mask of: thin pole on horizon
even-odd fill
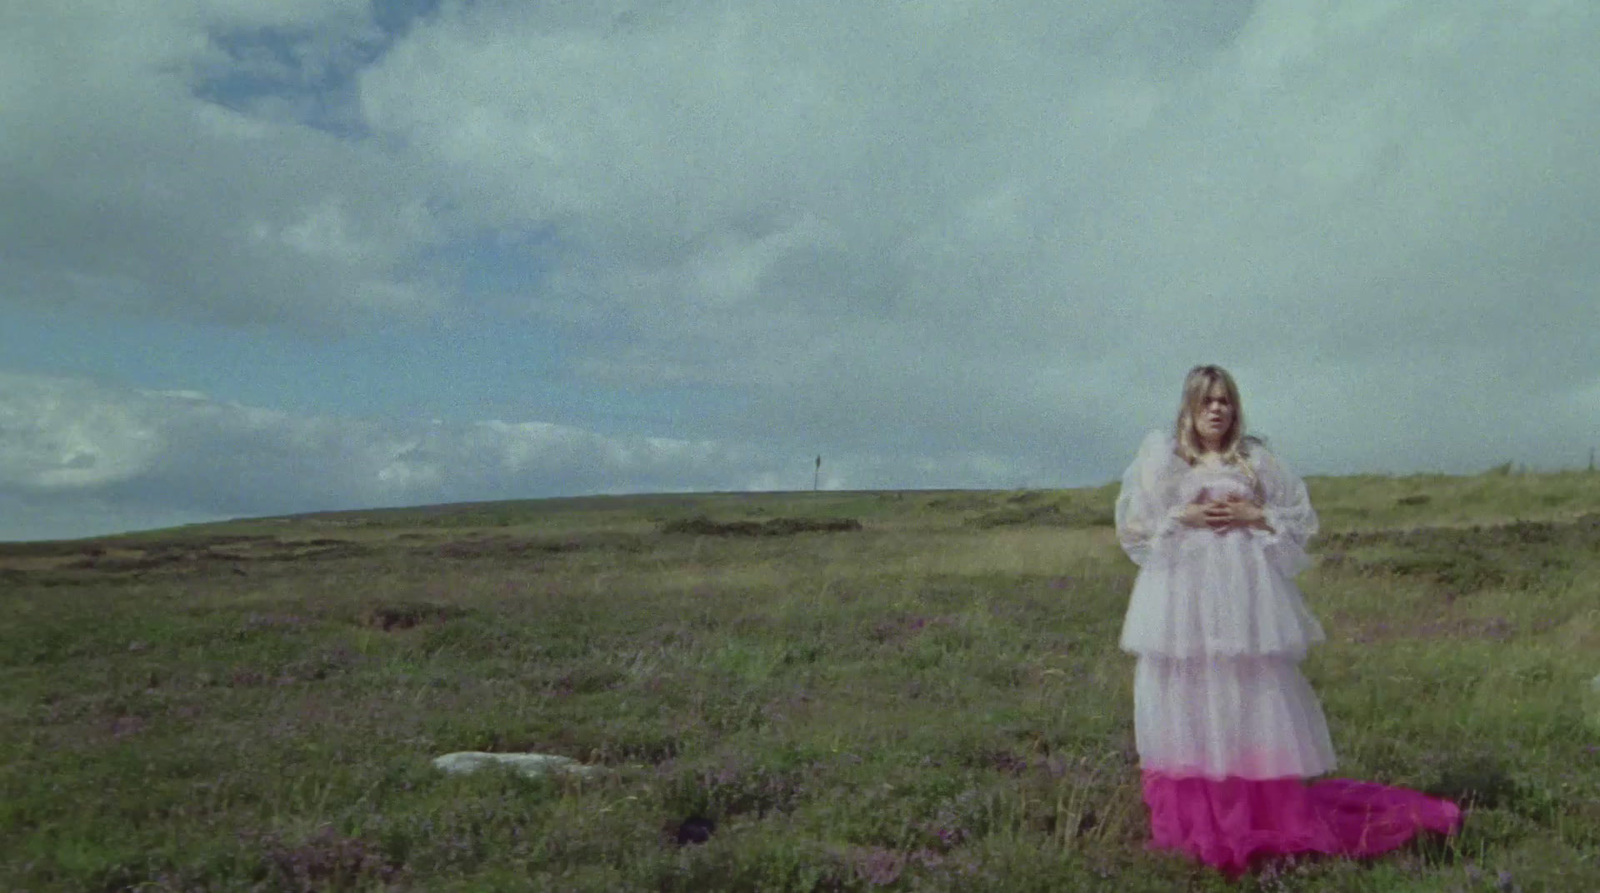
[[[813,491],[817,492],[819,488],[821,457],[820,454],[816,457],[815,466]]]

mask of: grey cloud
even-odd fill
[[[1184,368],[1219,360],[1253,372],[1267,428],[1288,433],[1328,468],[1386,456],[1389,467],[1468,467],[1487,458],[1492,430],[1530,406],[1558,420],[1518,445],[1532,461],[1559,462],[1585,434],[1567,395],[1599,379],[1596,327],[1578,325],[1600,279],[1592,251],[1600,178],[1588,157],[1600,140],[1600,84],[1591,62],[1600,16],[1586,4],[1109,4],[1044,7],[1020,2],[969,6],[673,6],[624,30],[548,19],[526,7],[491,6],[420,29],[363,78],[362,95],[373,126],[412,136],[420,153],[459,172],[458,188],[495,191],[495,215],[557,221],[567,241],[531,311],[576,318],[554,304],[609,308],[597,318],[633,320],[636,342],[580,359],[579,371],[647,389],[662,370],[741,391],[747,411],[705,414],[705,429],[819,431],[853,446],[923,441],[1037,457],[1052,449],[1114,462],[1101,451],[1165,416]],[[1488,390],[1503,416],[1446,410]],[[1349,425],[1319,432],[1323,418],[1363,419]]]
[[[571,488],[602,487],[625,466],[640,487],[726,486],[788,473],[776,456],[822,449],[849,486],[925,485],[920,456],[959,486],[1026,476],[1042,483],[1097,483],[1115,474],[1145,427],[1167,424],[1185,368],[1220,361],[1240,374],[1250,418],[1307,471],[1474,469],[1509,459],[1556,467],[1585,457],[1600,409],[1597,236],[1600,7],[1585,3],[1028,3],[447,3],[357,74],[339,109],[371,137],[349,140],[300,125],[295,97],[264,97],[233,112],[195,98],[197,84],[256,61],[223,53],[210,36],[228,29],[295,28],[310,34],[299,70],[268,72],[285,83],[356,63],[347,54],[373,27],[364,3],[291,4],[103,5],[96,16],[39,13],[31,31],[0,27],[0,301],[318,327],[329,320],[445,313],[466,301],[521,310],[571,332],[569,376],[644,396],[665,385],[708,394],[667,433],[686,442],[747,445],[741,460],[662,459],[536,428],[422,429],[410,423],[270,419],[216,406],[169,415],[106,410],[78,423],[86,441],[129,443],[116,452],[66,454],[30,433],[43,473],[78,482],[131,462],[145,470],[110,484],[143,501],[186,486],[247,512],[287,485],[295,501],[427,498],[436,491],[489,493],[515,473]],[[537,233],[541,278],[470,296],[450,292],[454,240],[500,230]],[[248,468],[170,442],[224,444],[259,460]],[[512,460],[530,442],[546,457]]]
[[[0,187],[0,301],[103,312],[150,313],[227,322],[350,323],[350,313],[385,316],[429,313],[445,299],[435,283],[412,268],[414,252],[438,239],[439,228],[425,191],[409,187],[406,164],[379,148],[351,143],[299,124],[247,116],[196,97],[206,73],[233,64],[210,41],[220,30],[295,25],[338,32],[367,29],[364,3],[305,0],[297,3],[168,4],[140,9],[117,3],[34,5],[24,27],[0,29],[0,82],[15,86],[0,105],[0,163],[8,173]]]

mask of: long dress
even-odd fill
[[[1304,782],[1334,769],[1336,761],[1322,707],[1298,667],[1310,647],[1324,640],[1323,629],[1306,607],[1293,579],[1311,564],[1304,547],[1319,525],[1303,483],[1258,443],[1246,452],[1253,477],[1238,467],[1187,463],[1175,454],[1173,437],[1152,431],[1125,474],[1115,511],[1116,530],[1124,550],[1139,567],[1119,645],[1138,657],[1134,685],[1134,719],[1145,801],[1150,812],[1153,848],[1180,851],[1234,875],[1261,857],[1309,852],[1365,857],[1397,848],[1424,829],[1448,834],[1460,829],[1460,813],[1455,804],[1406,789],[1341,779]],[[1261,500],[1268,528],[1215,530],[1185,526],[1177,518],[1188,504],[1232,495]]]

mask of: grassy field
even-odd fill
[[[1217,874],[1148,851],[1131,729],[1131,659],[1114,647],[1133,572],[1109,528],[1114,487],[1079,491],[770,494],[632,497],[497,503],[240,522],[80,542],[0,545],[0,890],[770,890],[1153,891],[1234,889]],[[1600,726],[1584,696],[1600,665],[1600,474],[1311,479],[1325,528],[1302,586],[1330,636],[1304,666],[1328,713],[1343,776],[1407,784],[1467,801],[1465,833],[1361,864],[1335,860],[1282,864],[1240,882],[1238,889],[1364,891],[1600,890]],[[605,769],[598,777],[526,779],[504,771],[447,777],[430,759],[458,749],[560,753]],[[677,842],[691,816],[716,823],[707,843]]]

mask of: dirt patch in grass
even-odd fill
[[[646,546],[639,536],[626,533],[603,531],[564,536],[525,537],[505,536],[476,537],[426,545],[427,549],[442,557],[456,559],[515,558],[586,551],[601,551],[610,550],[634,553],[644,551]]]
[[[1429,579],[1441,588],[1446,600],[1492,587],[1531,587],[1571,567],[1573,555],[1600,549],[1600,514],[1590,514],[1569,522],[1516,521],[1510,524],[1456,528],[1436,527],[1381,531],[1355,531],[1331,534],[1323,539],[1322,567],[1365,574],[1382,573]],[[1389,553],[1366,557],[1360,553]]]
[[[812,532],[842,532],[861,531],[863,527],[859,520],[848,518],[805,518],[783,517],[762,521],[717,521],[704,516],[671,520],[660,523],[658,530],[664,534],[683,534],[703,536],[781,536]]]
[[[336,559],[362,557],[374,551],[370,546],[349,540],[321,538],[303,541],[287,541],[267,539],[255,540],[246,549],[211,550],[207,557],[218,560],[231,561],[296,561]]]
[[[0,562],[12,559],[77,557],[103,554],[110,544],[104,541],[88,540],[50,541],[0,542]]]
[[[362,625],[388,632],[415,628],[424,624],[441,624],[469,613],[466,609],[452,605],[428,602],[376,603],[363,610],[359,619]]]
[[[1421,527],[1402,530],[1349,531],[1324,535],[1321,540],[1329,549],[1350,549],[1373,546],[1397,547],[1426,552],[1451,549],[1511,548],[1545,545],[1600,547],[1600,513],[1590,513],[1570,521],[1516,521],[1506,524],[1459,527]]]
[[[519,539],[508,537],[487,537],[448,542],[435,546],[433,550],[440,557],[455,559],[475,559],[501,557],[523,557],[531,555],[544,555],[578,551],[582,546],[575,541],[544,539]]]
[[[1101,526],[1110,528],[1114,523],[1114,515],[1111,506],[1102,506],[1023,503],[987,512],[964,522],[969,526],[984,529],[1007,526],[1042,526],[1076,528]]]
[[[991,509],[995,508],[998,500],[998,494],[970,493],[959,493],[930,497],[923,504],[927,508],[958,512]]]
[[[257,561],[290,562],[358,557],[371,553],[371,547],[348,540],[338,539],[286,540],[263,536],[218,536],[168,540],[64,544],[46,543],[38,550],[10,549],[1,557],[10,572],[85,571],[101,574],[130,574],[162,569],[187,569],[222,563],[236,565]]]
[[[140,553],[129,555],[111,555],[96,557],[87,557],[67,564],[67,568],[113,573],[122,573],[146,571],[197,559],[195,555],[178,552]]]

